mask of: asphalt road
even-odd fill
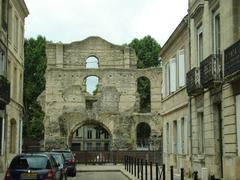
[[[68,180],[130,180],[120,172],[79,172],[76,177],[68,177]]]

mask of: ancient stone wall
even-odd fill
[[[48,66],[45,74],[46,80],[46,89],[39,98],[42,106],[46,114],[44,123],[45,129],[45,144],[46,148],[71,146],[71,139],[75,130],[83,125],[87,123],[97,123],[104,127],[109,133],[112,139],[112,148],[117,149],[135,148],[136,140],[136,124],[144,121],[148,123],[156,134],[161,134],[161,120],[158,114],[161,104],[161,68],[136,69],[136,64],[137,58],[134,50],[126,46],[120,46],[114,45],[98,37],[90,37],[82,41],[69,44],[48,44],[46,49],[48,62]],[[139,99],[137,91],[137,79],[140,77],[147,77],[151,83],[151,112],[146,114],[138,113],[139,109]],[[90,95],[86,90],[86,78],[90,76],[95,76],[99,78],[99,83],[96,95]],[[86,57],[93,56],[99,60],[99,68],[93,69],[86,68]],[[92,103],[90,108],[85,104]]]

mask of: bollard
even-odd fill
[[[198,171],[194,171],[193,174],[193,178],[194,180],[198,180]]]
[[[165,180],[166,179],[165,170],[165,164],[163,164],[162,167],[163,178],[161,179]]]
[[[134,175],[136,178],[136,156],[134,159]]]
[[[181,173],[181,180],[184,180],[184,168],[182,168],[180,169]]]
[[[147,165],[148,167],[148,163],[146,159],[145,162],[145,180],[149,179],[148,178],[148,172],[147,167],[148,169]]]
[[[159,175],[158,177],[158,170],[159,172],[158,167],[159,169],[158,164],[157,162],[156,165],[156,179],[158,180],[159,178],[158,179]]]
[[[154,180],[152,178],[152,162],[150,162],[150,180]]]
[[[174,180],[174,177],[173,166],[170,166],[170,180]]]
[[[133,171],[134,167],[134,158],[132,156],[132,176],[134,173]]]
[[[137,177],[139,180],[139,159],[137,159]]]
[[[126,156],[126,169],[128,172],[128,156]]]
[[[141,180],[143,180],[143,160],[141,158]]]

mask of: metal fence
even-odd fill
[[[125,156],[133,156],[139,159],[144,159],[152,162],[156,162],[160,164],[162,164],[162,155],[161,151],[74,151],[77,163],[88,164],[98,164],[111,163],[115,164],[120,163],[124,163],[125,159]]]

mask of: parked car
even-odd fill
[[[56,152],[61,153],[64,155],[66,161],[67,167],[67,175],[70,176],[74,176],[72,177],[76,176],[76,161],[74,156],[71,150],[69,149],[53,149],[52,152]]]
[[[12,160],[9,167],[6,172],[4,180],[20,180],[24,179],[39,180],[61,180],[61,171],[60,171],[57,163],[53,157],[53,156],[48,153],[35,153],[29,154],[31,153],[27,154],[24,154],[16,155]]]
[[[67,180],[67,166],[64,155],[63,154],[63,153],[54,152],[50,152],[50,153],[54,158],[58,164],[59,166],[59,168],[61,172],[61,179],[66,180]]]

